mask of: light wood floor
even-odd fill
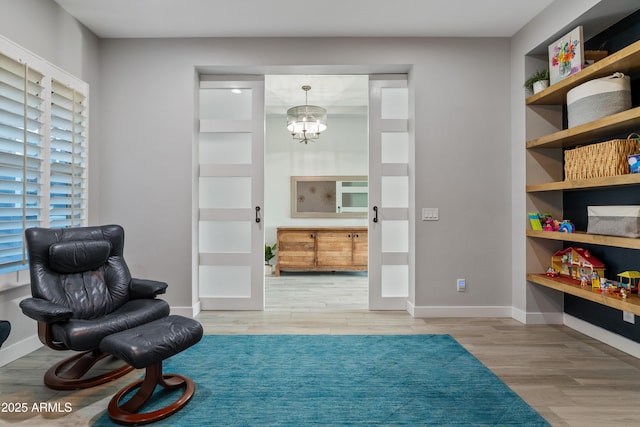
[[[268,277],[266,292],[266,308],[264,312],[203,312],[198,317],[208,334],[409,334],[442,333],[451,335],[488,367],[554,426],[627,426],[640,425],[640,360],[562,326],[527,326],[511,319],[463,319],[457,318],[415,319],[405,312],[371,312],[367,310],[367,277],[363,274],[328,274],[306,275],[284,273],[280,278]],[[103,413],[110,398],[117,390],[140,376],[143,371],[136,371],[110,384],[83,391],[52,391],[42,385],[42,376],[47,367],[67,354],[42,348],[0,369],[0,403],[25,402],[30,406],[26,413],[0,413],[0,425],[17,426],[86,426]],[[33,410],[33,403],[60,404],[61,410],[55,412],[55,406],[41,413]],[[64,413],[65,402],[72,406],[71,412]]]

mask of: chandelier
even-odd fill
[[[318,106],[308,105],[308,91],[312,88],[308,84],[301,87],[305,92],[305,105],[292,107],[287,110],[287,129],[291,132],[293,139],[297,139],[299,142],[307,144],[311,140],[315,140],[319,138],[321,132],[327,129],[327,114],[326,109]]]

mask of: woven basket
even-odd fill
[[[630,135],[625,139],[616,139],[604,142],[576,148],[564,152],[564,162],[565,180],[569,181],[573,180],[615,176],[629,173],[628,156],[639,152],[638,147],[640,140],[640,135],[635,133]]]

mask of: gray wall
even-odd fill
[[[193,174],[191,160],[194,108],[194,67],[247,71],[267,66],[271,69],[286,70],[286,66],[408,64],[415,93],[416,178],[416,207],[439,207],[441,220],[416,223],[416,306],[510,306],[510,235],[499,230],[508,227],[510,219],[509,118],[509,41],[505,39],[359,39],[322,39],[225,39],[111,39],[102,41],[101,120],[114,126],[106,126],[97,141],[101,166],[101,182],[110,183],[98,193],[101,221],[122,223],[129,232],[127,251],[139,272],[169,280],[168,298],[174,306],[185,307],[191,303],[191,295],[183,291],[191,281],[191,182]],[[455,291],[455,280],[458,276],[468,278],[469,292],[462,294]],[[321,63],[316,52],[323,52]]]

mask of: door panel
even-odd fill
[[[197,191],[198,197],[198,280],[200,301],[203,310],[262,310],[264,306],[264,234],[263,227],[264,123],[264,82],[262,76],[235,76],[228,78],[221,76],[201,76],[199,95],[199,129],[197,149],[198,167]]]
[[[370,282],[369,301],[369,308],[373,310],[386,310],[407,309],[409,293],[410,268],[409,209],[410,204],[409,183],[409,135],[408,131],[409,109],[407,82],[405,78],[389,79],[372,75],[370,79],[370,89],[369,112],[370,116],[369,201],[370,206],[369,237],[370,254],[369,273]]]

